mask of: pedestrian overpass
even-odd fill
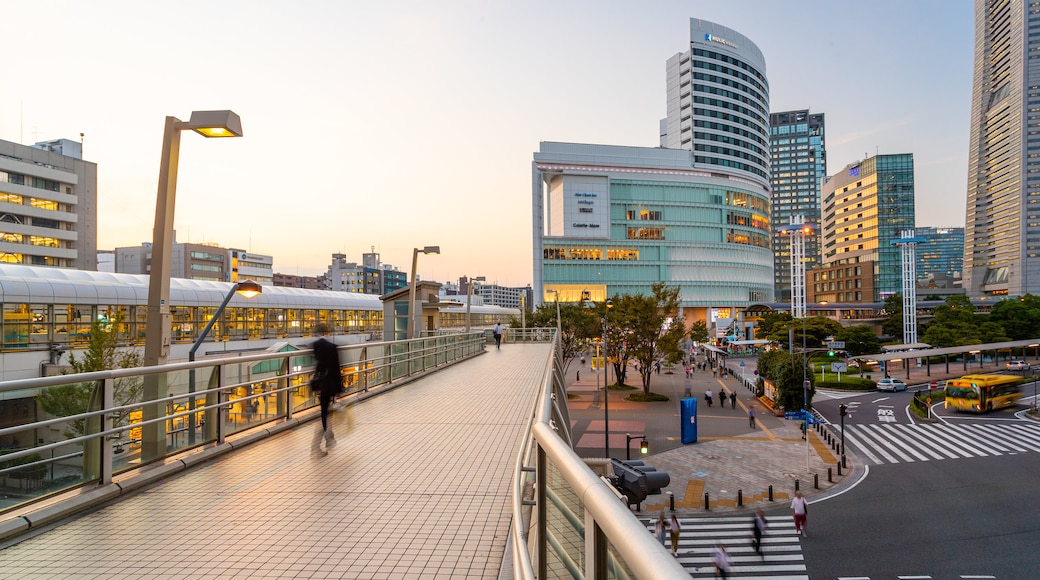
[[[501,350],[486,349],[483,333],[457,334],[341,348],[352,406],[332,417],[339,444],[326,456],[312,456],[309,447],[316,424],[315,402],[306,390],[306,353],[276,353],[0,384],[0,393],[29,389],[45,390],[72,384],[92,388],[91,411],[73,416],[0,428],[0,435],[17,432],[41,443],[8,453],[0,474],[13,483],[37,482],[40,490],[24,485],[0,515],[0,571],[13,577],[116,577],[169,576],[343,578],[689,578],[677,561],[653,538],[600,476],[573,452],[558,350],[552,331],[513,331]],[[120,380],[152,380],[161,373],[171,395],[151,404],[152,419],[142,403],[118,404],[113,395]],[[149,422],[157,426],[169,452],[153,459],[142,455]],[[82,419],[83,433],[59,442],[38,436],[72,419]]]

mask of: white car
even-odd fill
[[[1009,370],[1030,370],[1030,365],[1024,361],[1020,360],[1015,360],[1006,362],[1006,368]]]
[[[901,380],[889,378],[878,380],[877,387],[878,391],[899,391],[907,389],[907,384]]]

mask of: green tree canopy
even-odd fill
[[[845,349],[849,355],[854,357],[869,354],[874,354],[880,352],[880,341],[869,325],[855,325],[840,329],[835,335],[836,340],[845,342]]]
[[[610,357],[615,358],[615,374],[622,384],[625,376],[624,371],[629,360],[637,361],[644,393],[650,394],[650,380],[655,364],[662,359],[669,360],[679,357],[680,344],[686,333],[679,311],[679,287],[670,287],[663,283],[654,283],[651,288],[651,295],[634,295],[626,294],[614,297],[613,306],[608,317]]]
[[[804,347],[809,348],[819,348],[825,345],[827,337],[836,336],[842,329],[841,324],[825,316],[813,316],[802,319],[791,319],[783,321],[778,321],[772,325],[772,331],[765,337],[769,340],[776,342],[784,349],[789,349],[789,329],[793,328],[794,332],[795,350],[803,347],[803,333],[804,335]]]
[[[801,409],[804,402],[803,379],[810,381],[809,398],[810,404],[814,393],[814,374],[806,368],[802,353],[791,354],[782,350],[774,349],[762,353],[758,359],[757,366],[760,376],[772,382],[777,390],[777,399],[774,404],[788,410]]]

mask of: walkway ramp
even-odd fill
[[[317,421],[283,432],[216,459],[60,525],[11,540],[0,552],[0,578],[148,578],[497,578],[502,565],[511,517],[510,493],[517,454],[551,354],[550,343],[507,344],[371,399],[333,417],[338,444],[327,456],[314,456],[309,452]],[[353,414],[353,430],[347,433],[347,412]]]

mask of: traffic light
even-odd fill
[[[643,455],[647,455],[649,450],[649,447],[647,439],[642,439],[640,445],[640,453]]]
[[[848,407],[847,405],[843,404],[842,403],[839,407],[840,416],[843,417],[847,415]]]
[[[638,505],[644,501],[648,495],[657,495],[662,493],[661,488],[666,487],[670,482],[669,473],[657,471],[654,467],[644,465],[642,461],[623,461],[612,458],[611,461],[614,475],[611,479],[611,483],[625,498],[628,505]]]
[[[835,351],[831,350],[829,351],[828,352],[828,356],[833,357],[835,355]]]

